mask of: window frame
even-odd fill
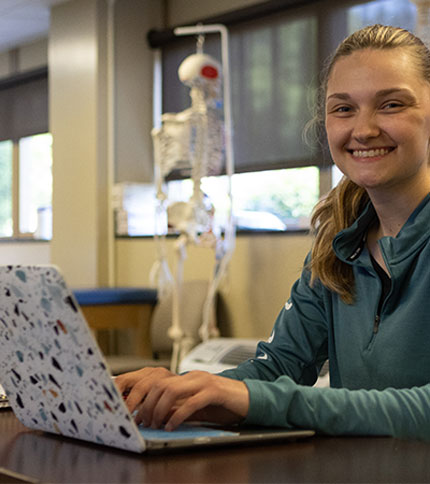
[[[12,168],[12,177],[11,190],[12,208],[11,212],[12,222],[12,235],[0,235],[0,241],[21,241],[25,240],[40,241],[49,241],[50,239],[41,238],[36,236],[36,233],[30,232],[21,232],[20,227],[20,180],[21,174],[20,151],[19,146],[21,138],[17,139],[5,140],[1,141],[10,141],[12,144],[12,154],[11,158]],[[45,133],[38,133],[30,136],[35,136],[43,134],[49,134],[49,131]],[[22,138],[29,137],[28,135]]]

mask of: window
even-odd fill
[[[51,152],[52,138],[48,131],[48,78],[47,67],[17,74],[0,80],[0,168],[1,172],[0,183],[0,237],[30,237],[47,239],[51,238],[52,223],[50,219],[52,191],[52,156]]]
[[[233,213],[238,230],[248,230],[283,231],[297,229],[307,229],[309,225],[309,215],[319,196],[319,170],[315,167],[303,167],[305,168],[273,170],[235,174],[232,178],[233,208]],[[215,209],[215,213],[222,219],[217,223],[222,226],[228,208],[228,204],[225,198],[227,179],[222,177],[207,177],[202,180],[202,191],[207,194]],[[186,195],[187,200],[190,196],[193,190],[190,182]]]
[[[9,140],[0,142],[0,168],[2,175],[0,179],[0,237],[32,237],[42,239],[50,239],[52,235],[51,201],[52,197],[52,136],[48,133],[21,138],[16,143]]]
[[[233,176],[234,211],[238,229],[290,230],[295,229],[309,229],[309,216],[319,197],[319,171],[316,166],[299,168],[264,171],[239,174]]]
[[[34,234],[37,238],[50,239],[52,235],[52,218],[51,214],[52,194],[52,137],[50,133],[46,133],[20,139],[18,144],[19,148],[19,234]]]
[[[319,197],[319,171],[317,167],[296,168],[234,174],[232,178],[233,214],[237,229],[241,231],[261,231],[284,232],[288,230],[307,230],[309,226],[309,216]],[[155,190],[154,185],[138,184],[119,184],[116,188],[116,235],[148,236],[154,234],[155,222],[155,212],[154,208]],[[228,188],[228,180],[226,176],[212,176],[202,178],[201,189],[215,209],[214,225],[222,230],[226,223],[229,209]],[[180,201],[188,201],[193,193],[193,185],[190,179],[171,181],[167,183],[167,193],[169,204]],[[161,227],[168,221],[158,221]]]

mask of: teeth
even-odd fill
[[[388,154],[390,150],[388,149],[373,149],[369,150],[355,150],[352,152],[353,156],[361,158],[372,157],[382,156]]]

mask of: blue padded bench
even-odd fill
[[[157,290],[145,288],[107,287],[108,288],[80,289],[74,290],[74,294],[80,306],[97,305],[126,304],[148,304],[155,305],[157,301]]]
[[[152,313],[157,301],[157,293],[156,289],[142,288],[108,287],[110,288],[74,289],[74,294],[89,325],[95,333],[100,345],[106,356],[118,354],[112,348],[112,337],[106,337],[106,333],[113,335],[112,331],[132,330],[134,334],[130,341],[130,354],[142,358],[152,358],[152,351],[150,337],[150,328]]]

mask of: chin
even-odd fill
[[[380,174],[371,173],[367,174],[360,173],[356,176],[352,175],[347,177],[352,181],[359,186],[365,189],[369,189],[382,188],[390,184],[390,180],[382,178]]]
[[[368,189],[372,189],[376,188],[381,187],[384,185],[380,182],[375,180],[367,180],[357,179],[350,177],[348,177],[350,180],[360,187],[366,190]]]

